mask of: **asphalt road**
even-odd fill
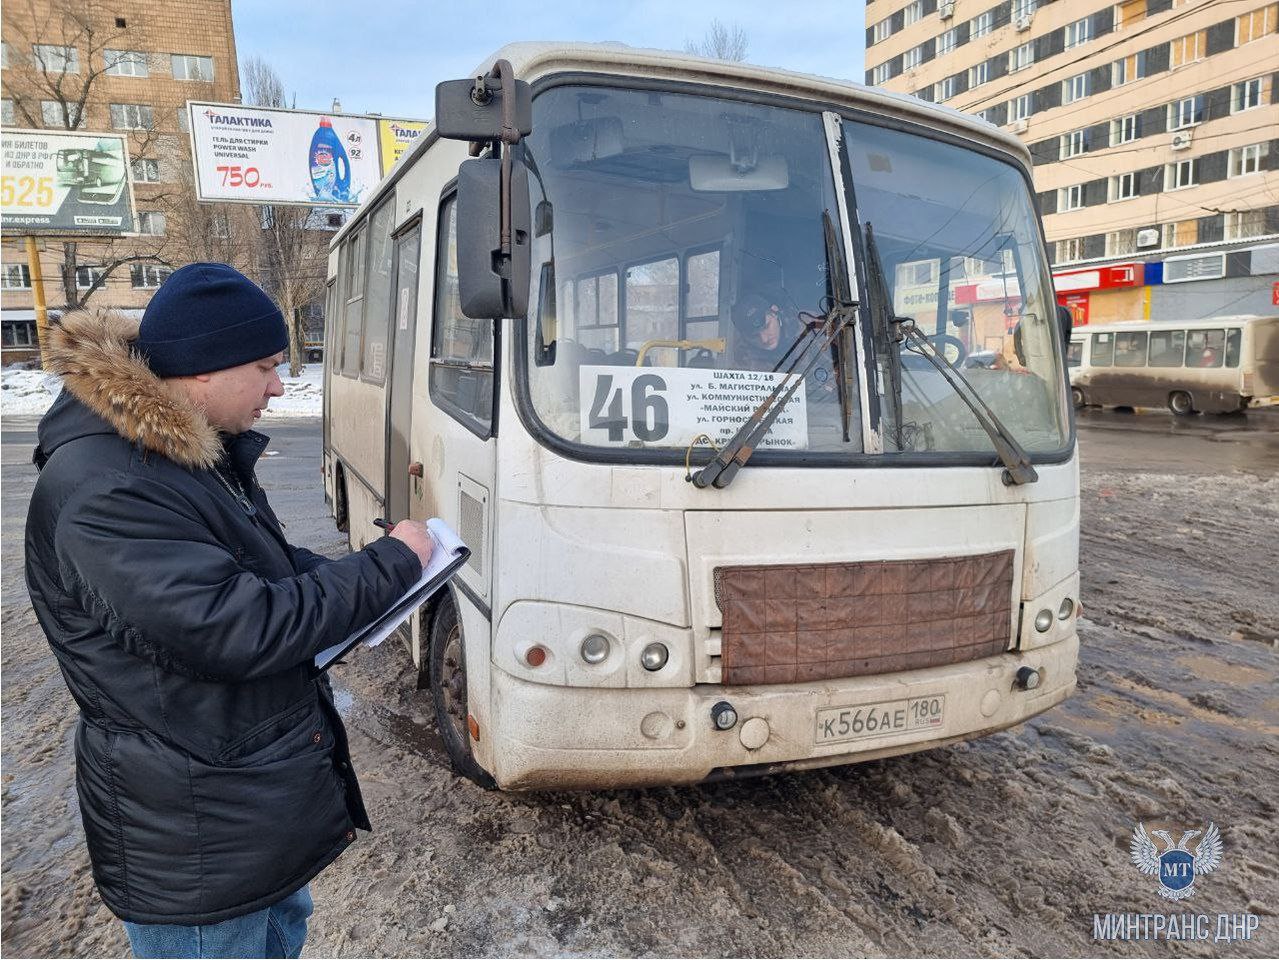
[[[337,679],[375,829],[312,884],[317,906],[307,956],[624,955],[1103,955],[1272,956],[1279,952],[1279,845],[1274,842],[1279,774],[1279,597],[1274,584],[1279,507],[1279,416],[1278,412],[1178,421],[1163,413],[1087,413],[1080,418],[1083,601],[1079,690],[1073,699],[1023,726],[967,744],[856,766],[684,789],[519,795],[486,792],[449,773],[406,652],[392,642],[354,658]],[[76,810],[71,744],[76,714],[29,608],[21,573],[22,528],[33,479],[31,423],[5,422],[3,436],[3,899],[3,950],[10,956],[121,956],[128,950],[121,930],[94,894]],[[274,438],[259,473],[293,540],[335,556],[345,548],[322,504],[319,423],[275,420],[262,426]],[[1137,819],[1176,830],[1218,824],[1227,844],[1220,870],[1199,880],[1194,901],[1171,904],[1128,861],[1128,838]],[[1092,916],[1112,912],[1254,914],[1261,924],[1250,940],[1184,943],[1095,941]]]

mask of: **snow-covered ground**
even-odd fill
[[[61,378],[40,371],[6,367],[2,372],[0,387],[0,414],[7,416],[40,416],[47,410],[61,390]],[[285,391],[283,396],[272,399],[263,419],[283,417],[319,417],[322,411],[322,363],[308,363],[298,378],[288,377],[288,364],[281,365],[279,370]]]

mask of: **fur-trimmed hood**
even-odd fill
[[[63,377],[64,394],[40,423],[40,449],[47,458],[58,445],[85,434],[104,432],[84,417],[75,415],[66,395],[76,399],[125,440],[191,469],[210,468],[221,458],[224,449],[218,433],[199,408],[175,388],[156,376],[132,346],[138,335],[138,322],[110,310],[70,312],[58,324],[51,326],[46,358],[48,370]]]

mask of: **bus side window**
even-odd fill
[[[1081,367],[1084,344],[1083,340],[1072,340],[1069,345],[1067,352],[1067,363],[1069,367]]]
[[[363,292],[366,266],[365,243],[366,230],[362,226],[347,240],[350,250],[344,286],[346,301],[344,305],[344,339],[342,359],[342,372],[344,376],[358,377],[361,356],[363,325]]]
[[[1111,366],[1113,362],[1114,344],[1112,335],[1107,333],[1093,334],[1090,356],[1090,365],[1095,366]]]
[[[618,298],[617,273],[610,272],[581,278],[577,283],[575,306],[577,340],[583,347],[603,353],[611,353],[618,350],[620,345],[617,304]]]
[[[1235,368],[1239,367],[1241,347],[1241,331],[1238,327],[1227,330],[1226,340],[1225,363],[1225,367]]]
[[[494,321],[469,319],[460,310],[457,264],[456,196],[451,196],[441,208],[436,266],[436,288],[429,384],[432,400],[483,439],[491,435],[492,407],[494,388],[493,367]]]
[[[1223,366],[1224,330],[1193,330],[1188,333],[1186,356],[1186,367],[1215,368]]]
[[[1181,367],[1183,363],[1185,336],[1185,331],[1152,331],[1150,335],[1149,356],[1149,365],[1153,367]]]
[[[1115,335],[1114,365],[1118,367],[1142,367],[1146,365],[1147,340],[1148,334],[1144,331],[1120,333]]]

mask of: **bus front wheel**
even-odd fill
[[[1086,399],[1082,390],[1077,387],[1071,387],[1071,394],[1073,406],[1077,409],[1083,408],[1086,404]]]
[[[1182,391],[1175,391],[1169,395],[1168,406],[1172,413],[1177,416],[1187,416],[1193,414],[1195,411],[1192,398],[1189,393]]]
[[[490,775],[477,764],[471,752],[468,722],[465,653],[460,622],[454,600],[446,594],[437,606],[431,619],[428,656],[429,685],[438,730],[454,772],[470,779],[484,787],[493,788],[495,784]]]

